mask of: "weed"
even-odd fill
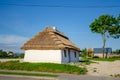
[[[94,68],[93,72],[97,72]]]
[[[114,77],[119,77],[120,79],[120,74],[116,74],[112,75],[112,74],[109,76]]]

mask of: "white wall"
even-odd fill
[[[24,61],[27,62],[46,62],[57,63],[61,63],[61,58],[62,54],[61,56],[61,50],[26,50],[25,53]]]

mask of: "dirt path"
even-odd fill
[[[87,66],[88,71],[88,75],[97,76],[108,76],[118,74],[120,74],[120,60],[112,62],[100,61],[95,61],[98,63],[94,63]]]

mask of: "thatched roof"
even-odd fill
[[[50,27],[47,27],[46,29],[41,32],[40,32],[31,39],[26,42],[21,48],[23,50],[52,50],[65,49],[70,48],[68,49],[73,49],[79,51],[81,50],[74,44],[70,41],[68,37],[67,37],[62,33],[58,31],[57,30]]]

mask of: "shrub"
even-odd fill
[[[20,53],[22,54],[19,54],[19,58],[24,58],[24,53]]]
[[[92,58],[99,58],[99,56],[95,56]]]

